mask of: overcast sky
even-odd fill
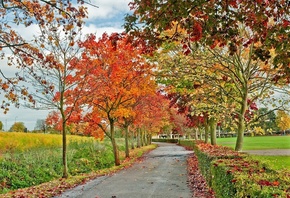
[[[99,38],[105,31],[109,34],[113,32],[120,32],[124,31],[122,26],[124,22],[124,17],[126,13],[129,13],[129,9],[128,4],[131,0],[89,0],[93,5],[97,5],[99,8],[87,5],[88,9],[89,16],[86,21],[86,25],[83,29],[85,34],[90,33],[95,33]],[[3,114],[3,111],[0,111],[0,120],[4,125],[4,130],[9,130],[11,126],[14,122],[23,122],[26,127],[30,130],[33,130],[35,126],[38,119],[45,119],[49,111],[39,110],[33,110],[22,107],[18,108],[18,109],[11,106],[10,110],[7,114]],[[5,65],[7,61],[0,61],[1,69],[4,73],[9,75],[9,73],[12,75],[15,73],[9,71],[12,69]],[[18,31],[28,38],[32,36],[31,31],[32,30],[28,31],[22,27],[18,27]],[[29,28],[33,28],[33,26]],[[1,95],[4,93],[0,93]]]

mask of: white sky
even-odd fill
[[[124,18],[125,14],[129,12],[128,4],[131,0],[90,0],[89,2],[93,4],[98,6],[99,8],[87,5],[89,15],[86,21],[86,25],[83,29],[84,34],[91,33],[95,33],[98,39],[105,31],[109,34],[113,32],[120,32],[124,31],[122,26],[124,22]],[[4,130],[9,130],[11,126],[14,122],[23,122],[26,127],[30,130],[33,130],[35,126],[38,119],[45,119],[49,111],[39,110],[33,110],[22,107],[18,108],[11,106],[9,111],[6,115],[0,109],[0,120],[4,125]],[[30,26],[29,30],[22,27],[18,27],[18,32],[22,32],[20,33],[27,38],[32,38],[31,32],[37,32],[37,26]],[[10,76],[14,74],[11,70],[6,64],[6,61],[0,61],[1,70]],[[0,93],[0,99],[2,95],[3,97],[3,93]]]

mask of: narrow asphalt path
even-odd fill
[[[162,143],[157,143],[158,147],[146,155],[144,160],[136,163],[130,168],[120,171],[111,176],[103,176],[65,192],[57,198],[103,198],[192,198],[192,193],[188,187],[187,182],[187,164],[186,160],[188,155],[193,151],[186,151],[184,148],[174,144]]]

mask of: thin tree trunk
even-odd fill
[[[129,158],[129,127],[127,124],[125,127],[125,152],[126,158]]]
[[[113,119],[110,119],[110,129],[111,141],[113,149],[114,156],[115,160],[115,165],[118,166],[120,165],[119,151],[118,148],[115,138],[114,122]]]
[[[62,123],[63,130],[62,131],[62,138],[63,154],[63,173],[62,178],[68,178],[68,172],[67,157],[67,143],[66,139],[67,141],[66,134],[66,123],[64,120]]]
[[[147,131],[144,130],[144,146],[147,146],[148,144]]]
[[[134,140],[134,131],[131,135],[131,149],[135,149]]]
[[[198,131],[199,130],[195,129],[195,140],[198,140]]]
[[[209,125],[207,122],[205,125],[205,143],[208,143],[209,141]]]
[[[217,120],[216,122],[215,118],[210,118],[209,121],[210,126],[211,142],[212,145],[216,145],[217,144],[216,139],[216,134]]]
[[[140,148],[141,146],[141,132],[139,127],[137,130],[137,148]]]
[[[152,135],[151,134],[147,136],[149,146],[150,145],[152,144]]]
[[[200,135],[200,138],[198,139],[202,140],[203,138],[202,129],[201,131],[199,127],[198,130],[198,131]]]
[[[140,129],[140,133],[141,147],[145,146],[144,145],[144,134],[143,130]]]

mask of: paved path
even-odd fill
[[[158,148],[157,148],[146,155],[144,160],[138,163],[136,163],[131,167],[125,170],[120,171],[112,176],[103,176],[91,181],[84,185],[79,186],[62,194],[59,198],[71,197],[76,198],[191,198],[192,194],[187,185],[187,168],[186,159],[188,154],[192,153],[192,151],[187,151],[183,148],[174,144],[162,143],[158,143]]]
[[[290,156],[290,149],[271,149],[267,150],[245,150],[244,152],[254,155],[262,155],[275,156],[279,155],[280,156]]]

